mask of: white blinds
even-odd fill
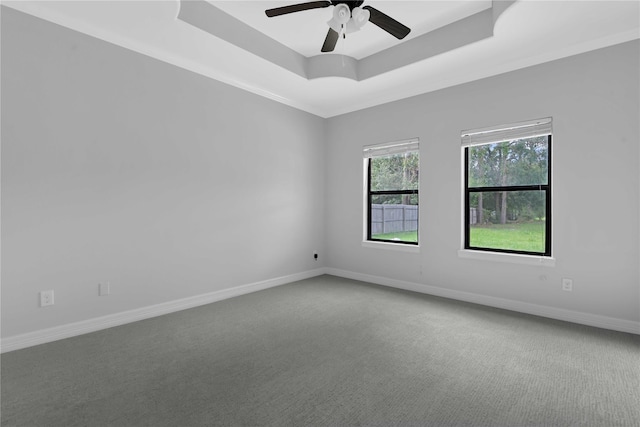
[[[552,132],[552,117],[505,125],[487,128],[463,131],[461,134],[462,146],[469,146],[500,142],[551,134]]]
[[[392,155],[395,154],[399,154],[419,150],[419,138],[415,138],[409,140],[399,141],[388,143],[365,146],[363,149],[364,158],[368,158]]]

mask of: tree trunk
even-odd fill
[[[479,178],[481,182],[481,185],[485,185],[484,174],[484,155],[483,151],[479,153],[478,162],[478,168]],[[479,192],[478,195],[478,202],[477,223],[482,225],[484,221],[483,214],[483,193]]]
[[[409,167],[407,167],[408,158],[409,154],[408,153],[404,153],[403,166],[403,187],[407,188],[406,187],[409,182],[411,177]],[[410,201],[411,195],[405,194],[407,195],[402,195],[402,204],[406,205],[410,205]]]
[[[508,146],[506,147],[502,146],[500,150],[500,169],[501,185],[505,186],[507,182],[507,160]],[[507,220],[507,192],[503,191],[501,194],[500,219],[500,224],[506,224]]]
[[[505,191],[501,193],[501,199],[500,222],[502,224],[506,224],[507,220],[507,192]]]

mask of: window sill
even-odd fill
[[[379,249],[399,251],[404,252],[415,253],[419,253],[420,249],[419,245],[410,245],[398,243],[383,242],[363,241],[362,244],[363,247]]]
[[[556,258],[550,257],[515,254],[510,254],[491,252],[479,251],[462,249],[458,251],[458,256],[461,258],[473,259],[490,261],[511,263],[529,265],[536,265],[548,267],[555,267]]]

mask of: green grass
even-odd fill
[[[544,245],[545,225],[545,221],[533,221],[535,222],[504,224],[505,225],[480,225],[471,226],[470,233],[470,246],[477,247],[495,249],[502,249],[533,252],[544,252],[545,249]]]
[[[394,240],[405,242],[418,242],[418,236],[417,231],[406,231],[404,232],[397,232],[393,233],[377,234],[372,236],[373,239]]]
[[[545,223],[543,220],[523,223],[513,223],[501,225],[497,224],[485,225],[480,226],[476,225],[471,227],[470,232],[471,246],[474,247],[494,249],[501,249],[532,252],[544,252],[545,248],[544,245]],[[373,239],[394,240],[405,242],[418,242],[418,236],[416,231],[389,233],[373,235]]]

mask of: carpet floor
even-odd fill
[[[147,320],[8,353],[1,355],[1,426],[339,426],[640,426],[640,336],[588,327],[363,283],[331,276],[322,276]]]

